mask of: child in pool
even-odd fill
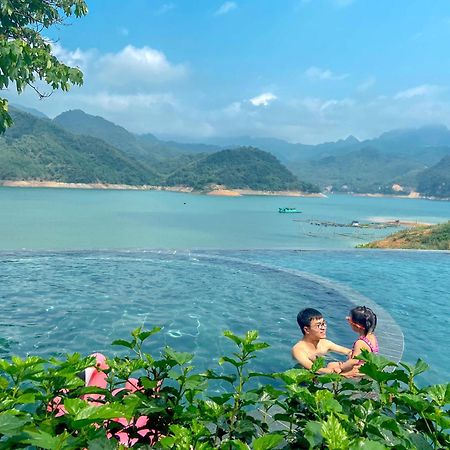
[[[354,308],[350,311],[350,315],[346,318],[352,329],[354,331],[359,334],[359,338],[354,342],[351,353],[348,360],[344,362],[333,362],[328,365],[328,368],[337,371],[340,369],[340,373],[350,377],[359,375],[359,368],[364,362],[355,358],[361,354],[362,350],[366,350],[373,353],[378,353],[379,351],[378,341],[374,333],[377,323],[377,318],[375,313],[370,308],[363,306],[359,306]]]

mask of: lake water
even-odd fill
[[[434,223],[450,220],[450,202],[389,198],[375,198],[334,195],[327,198],[301,198],[246,196],[236,198],[149,191],[99,191],[71,189],[0,188],[0,249],[122,249],[126,248],[199,249],[251,249],[296,248],[309,249],[352,248],[356,245],[392,233],[392,229],[376,230],[311,226],[310,221],[334,222],[348,224],[354,220],[368,221],[376,217]],[[278,214],[278,207],[297,207],[303,214]]]
[[[161,192],[106,191],[0,188],[0,294],[3,310],[0,326],[0,352],[2,356],[34,354],[50,355],[73,351],[89,352],[96,350],[112,353],[109,343],[114,339],[126,337],[131,329],[139,325],[164,327],[148,348],[154,352],[166,343],[180,350],[195,352],[199,367],[213,364],[230,348],[221,334],[226,328],[241,333],[249,329],[258,329],[271,348],[259,359],[258,368],[264,370],[283,370],[291,367],[290,348],[300,336],[294,317],[303,306],[317,306],[330,321],[329,337],[350,346],[354,338],[343,319],[354,303],[368,303],[387,318],[391,316],[402,329],[405,341],[404,360],[414,362],[419,356],[432,364],[432,369],[423,379],[428,382],[447,382],[450,357],[442,348],[447,340],[450,312],[448,281],[450,274],[450,254],[434,252],[351,250],[354,245],[392,231],[310,226],[310,221],[331,221],[342,223],[379,217],[441,223],[450,217],[450,203],[403,199],[338,196],[323,199],[267,197],[222,198]],[[298,215],[277,214],[280,206],[295,207],[305,212]],[[387,328],[380,323],[379,332],[383,340]]]

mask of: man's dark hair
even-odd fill
[[[307,308],[300,311],[297,316],[297,322],[303,334],[305,334],[304,327],[307,326],[309,327],[313,319],[321,319],[323,316],[321,312],[315,309],[311,308]]]

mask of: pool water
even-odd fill
[[[429,382],[445,382],[449,366],[449,356],[441,351],[442,341],[435,336],[446,336],[450,309],[446,283],[450,274],[448,253],[389,252],[361,251],[227,251],[205,252],[120,251],[0,252],[0,296],[4,310],[0,322],[0,353],[2,357],[33,354],[48,356],[78,351],[85,354],[98,350],[110,355],[124,351],[109,344],[114,340],[128,337],[131,330],[138,326],[164,328],[147,343],[146,350],[155,355],[164,345],[195,353],[196,368],[216,367],[219,358],[233,350],[233,346],[221,333],[228,329],[239,334],[251,329],[258,329],[262,339],[272,346],[253,362],[253,369],[260,371],[283,371],[293,366],[289,349],[301,337],[296,321],[297,311],[309,305],[323,311],[329,324],[328,338],[349,347],[356,337],[343,320],[355,303],[364,303],[374,307],[379,315],[388,319],[392,316],[401,327],[394,334],[394,344],[384,337],[388,331],[381,321],[379,329],[380,345],[386,351],[392,345],[403,348],[402,331],[405,337],[405,360],[412,362],[419,356],[432,364],[433,369],[424,378]],[[427,288],[421,281],[421,277],[427,278]]]

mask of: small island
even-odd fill
[[[357,245],[358,248],[398,249],[442,250],[450,250],[450,221],[446,223],[426,226],[419,226],[397,232],[381,240],[365,244]]]

